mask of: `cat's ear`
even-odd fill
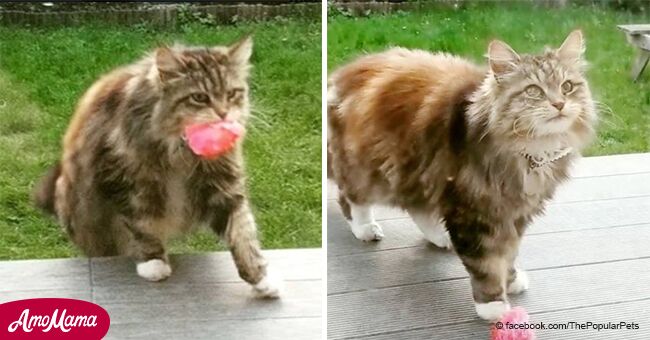
[[[253,43],[251,35],[244,36],[244,38],[230,46],[228,49],[228,57],[230,61],[234,64],[239,65],[248,65],[249,61],[252,54]]]
[[[496,76],[506,73],[512,70],[520,59],[519,55],[513,50],[510,46],[503,42],[498,40],[494,40],[490,42],[488,48],[488,52],[489,64],[492,71]]]
[[[155,55],[155,61],[158,72],[160,78],[163,82],[176,77],[181,74],[182,65],[174,53],[170,48],[166,47],[161,47],[156,50]]]
[[[575,30],[570,33],[561,46],[557,51],[558,57],[565,60],[577,60],[582,59],[585,49],[584,41],[582,32],[579,30]]]

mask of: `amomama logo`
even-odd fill
[[[49,298],[13,301],[8,303],[0,304],[0,339],[101,339],[107,333],[110,323],[109,315],[102,307],[86,301],[70,299]]]

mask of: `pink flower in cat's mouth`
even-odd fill
[[[197,123],[185,125],[183,138],[192,152],[203,159],[214,159],[222,155],[232,149],[236,142],[244,132],[244,127],[239,123],[235,121],[223,120],[223,121],[204,123]]]

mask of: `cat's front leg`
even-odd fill
[[[505,285],[506,275],[506,260],[498,256],[491,256],[478,258],[474,257],[461,257],[462,261],[469,273],[475,305],[475,309],[478,316],[484,320],[493,321],[500,319],[504,313],[510,309],[510,305],[507,298]]]
[[[515,242],[508,237],[496,237],[497,233],[490,227],[477,221],[461,221],[447,218],[447,225],[454,248],[462,261],[470,276],[476,312],[481,319],[493,321],[498,319],[511,308],[507,298],[506,289],[510,265],[511,265],[509,247],[514,246],[509,242]]]
[[[132,234],[132,239],[130,253],[136,260],[136,269],[139,276],[149,281],[160,281],[169,277],[172,272],[163,240],[155,233],[157,222],[155,219],[147,218],[139,218],[129,228]]]
[[[267,262],[262,254],[258,238],[256,224],[248,203],[246,199],[243,199],[232,208],[225,211],[222,209],[217,209],[217,213],[211,224],[212,229],[223,237],[229,248],[240,276],[242,279],[252,285],[255,292],[259,297],[275,298],[279,297],[283,284],[281,277],[276,273],[267,267]]]

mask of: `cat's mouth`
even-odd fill
[[[552,122],[561,120],[569,117],[567,115],[563,113],[559,113],[554,116],[550,118],[547,119],[548,122]]]
[[[214,159],[227,152],[232,149],[236,142],[244,131],[244,127],[236,121],[223,120],[223,121],[204,123],[195,123],[186,125],[183,133],[181,137],[182,142],[186,146],[196,155],[205,159]]]

